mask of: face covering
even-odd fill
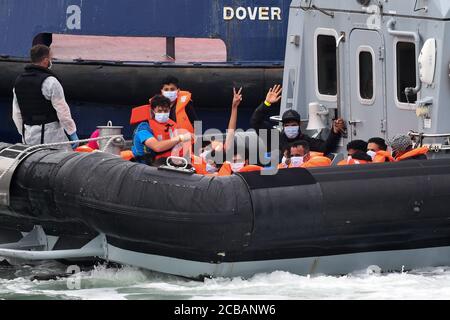
[[[289,139],[293,139],[295,138],[299,135],[300,131],[300,127],[298,126],[294,126],[292,127],[285,127],[284,130],[285,134]]]
[[[244,162],[240,162],[236,163],[231,163],[231,168],[234,173],[240,172],[240,170],[242,170],[244,168],[245,164]]]
[[[368,155],[373,159],[371,160],[374,160],[377,153],[373,151],[368,151],[367,154]]]
[[[206,161],[208,156],[211,154],[212,150],[208,150],[204,151],[204,152],[200,154],[200,158],[201,158],[205,161]]]
[[[214,166],[208,163],[206,165],[206,171],[211,174],[218,172],[218,169]]]
[[[164,91],[163,94],[163,96],[167,98],[172,102],[176,101],[178,97],[178,91]]]
[[[170,117],[170,113],[155,113],[155,120],[158,122],[163,124],[168,122]]]
[[[53,64],[51,60],[50,59],[48,69],[51,70],[53,66]]]
[[[291,166],[297,168],[301,166],[304,162],[304,157],[292,157],[291,160]]]

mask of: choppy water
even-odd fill
[[[37,266],[7,267],[0,267],[0,299],[61,299],[112,300],[169,299],[248,300],[269,299],[273,300],[316,299],[450,299],[450,267],[424,269],[401,273],[381,274],[373,273],[372,269],[360,271],[343,277],[321,276],[307,277],[281,272],[257,275],[250,279],[244,280],[240,278],[228,279],[206,279],[203,283],[141,270],[129,267],[115,268],[97,267],[79,274],[77,279],[81,279],[81,290],[68,290],[68,283],[75,279],[35,280],[36,276],[40,279],[45,275],[65,272],[66,266],[52,262]]]

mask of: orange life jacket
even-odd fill
[[[377,152],[373,161],[373,163],[380,163],[391,162],[395,162],[395,160],[392,156],[390,152],[381,150]]]
[[[90,153],[94,152],[94,149],[93,149],[87,145],[85,145],[78,147],[75,151],[75,152],[82,153]]]
[[[132,125],[136,125],[142,122],[150,122],[151,118],[150,107],[150,105],[144,105],[142,106],[136,107],[132,109],[132,113],[130,121],[131,126]]]
[[[231,176],[233,173],[231,166],[229,162],[225,162],[219,171],[218,176]],[[259,166],[253,165],[247,165],[238,172],[240,173],[251,172],[262,171],[263,168]]]
[[[194,125],[190,120],[187,114],[186,109],[186,108],[191,101],[192,97],[192,93],[185,91],[180,91],[178,97],[176,104],[176,121],[179,129],[183,129],[186,130],[192,134],[194,134]]]
[[[330,159],[324,156],[324,153],[314,152],[310,152],[310,160],[300,166],[302,168],[325,167],[330,166],[331,166],[332,162]],[[278,166],[279,170],[291,168],[293,168],[292,165],[287,166],[286,164],[282,163]]]
[[[342,160],[342,161],[338,163],[338,167],[339,166],[356,165],[367,164],[370,162],[363,160],[358,160],[351,158],[353,157],[348,157],[348,159],[346,160]]]
[[[329,158],[322,156],[316,156],[312,158],[307,162],[305,163],[300,167],[305,168],[324,167],[327,167],[331,166],[332,162]]]
[[[123,160],[128,161],[132,161],[130,160],[134,159],[134,155],[132,151],[130,150],[125,150],[127,151],[122,151],[120,155]]]
[[[400,161],[407,160],[407,159],[421,155],[426,155],[429,151],[429,147],[423,147],[415,149],[414,149],[410,151],[395,159],[396,161]]]
[[[173,137],[177,136],[177,129],[178,129],[177,125],[174,121],[170,120],[166,123],[162,124],[153,119],[151,119],[149,123],[151,128],[153,132],[154,137],[159,141],[163,141],[172,139]],[[167,158],[171,156],[183,157],[183,148],[176,146],[176,147],[167,151],[156,154],[154,160],[158,160],[162,158]]]
[[[192,165],[196,171],[197,174],[202,175],[207,175],[208,173],[206,169],[206,162],[200,157],[193,155],[191,161],[192,161]]]

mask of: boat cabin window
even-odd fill
[[[372,104],[374,99],[374,56],[373,51],[369,48],[360,48],[359,56],[358,60],[359,78],[359,93],[361,102],[365,104]]]
[[[411,95],[407,97],[405,93],[405,89],[411,87],[413,88],[416,87],[416,50],[415,43],[409,42],[402,42],[398,41],[396,45],[396,82],[397,98],[398,102],[407,104],[408,103],[415,103],[417,100],[417,94]]]
[[[317,72],[318,90],[321,95],[333,96],[337,96],[337,71],[336,40],[335,36],[319,34],[317,37]]]

